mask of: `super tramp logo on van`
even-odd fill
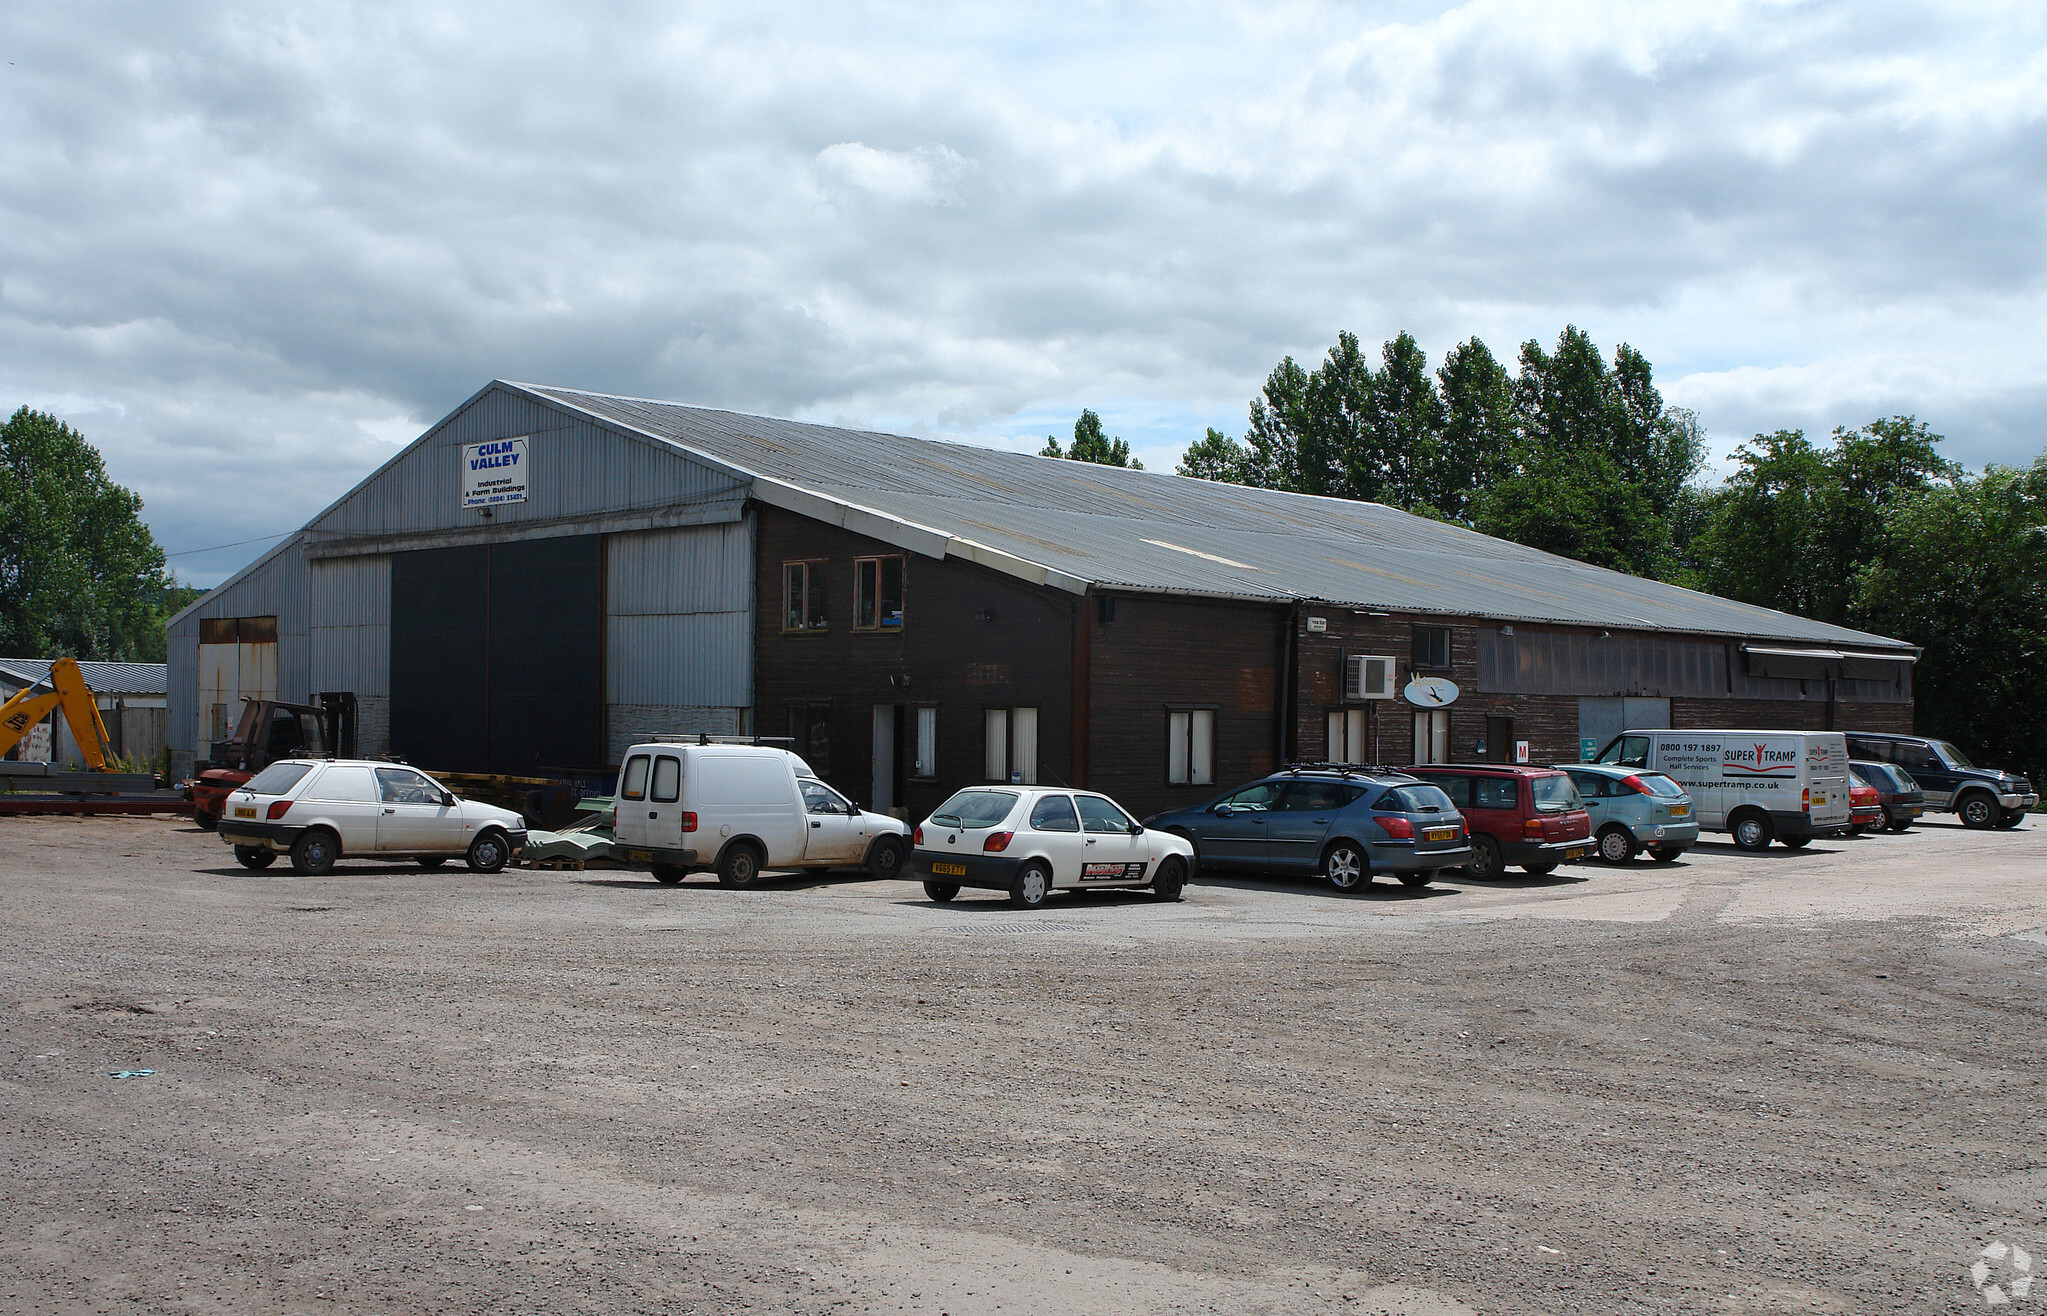
[[[1796,778],[1798,771],[1798,747],[1796,742],[1785,741],[1737,742],[1731,740],[1724,744],[1721,771],[1722,777],[1747,778],[1772,777]]]

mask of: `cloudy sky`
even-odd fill
[[[1846,426],[1900,411],[1925,418],[1968,463],[2028,461],[2042,449],[2047,367],[2041,288],[2047,192],[2047,8],[2015,4],[1588,2],[902,5],[476,4],[100,4],[7,5],[0,27],[0,404],[56,411],[100,446],[188,580],[213,584],[267,545],[185,552],[293,528],[494,376],[1033,449],[1089,405],[1160,470],[1208,425],[1241,434],[1248,402],[1281,355],[1313,360],[1346,328],[1373,344],[1408,328],[1434,355],[1475,333],[1503,355],[1570,322],[1646,353],[1669,400],[1696,409],[1721,454],[1755,430]]]

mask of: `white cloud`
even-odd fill
[[[1946,431],[1967,460],[2027,460],[2042,445],[2032,406],[2047,388],[2039,294],[2047,251],[2047,67],[2038,8],[2016,4],[1575,3],[1152,5],[914,10],[886,4],[741,9],[618,2],[591,7],[15,6],[0,17],[0,300],[0,400],[59,410],[99,442],[173,549],[293,526],[494,374],[1032,448],[1092,405],[1156,467],[1209,424],[1240,431],[1246,402],[1280,355],[1315,356],[1345,327],[1374,342],[1409,328],[1437,352],[1475,332],[1503,355],[1570,322],[1645,351],[1672,399],[1696,407],[1723,449],[1758,428],[1830,429],[1903,409]]]

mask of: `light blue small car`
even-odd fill
[[[1587,764],[1559,764],[1571,777],[1591,818],[1595,853],[1608,862],[1625,864],[1645,849],[1657,862],[1672,862],[1698,840],[1700,830],[1690,797],[1679,783],[1664,774],[1634,769]]]

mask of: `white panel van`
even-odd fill
[[[1629,730],[1611,740],[1594,760],[1599,763],[1655,770],[1675,779],[1691,794],[1700,828],[1728,832],[1742,849],[1763,850],[1774,839],[1791,848],[1803,847],[1815,836],[1844,833],[1850,820],[1848,762],[1845,735],[1839,732],[1711,730]]]
[[[790,751],[768,746],[726,743],[703,737],[696,743],[653,742],[635,745],[627,752],[615,794],[614,855],[630,863],[645,864],[659,881],[674,885],[692,871],[715,870],[724,885],[750,886],[763,870],[863,865],[873,877],[896,878],[908,851],[908,823],[862,810],[817,778],[806,762]]]

